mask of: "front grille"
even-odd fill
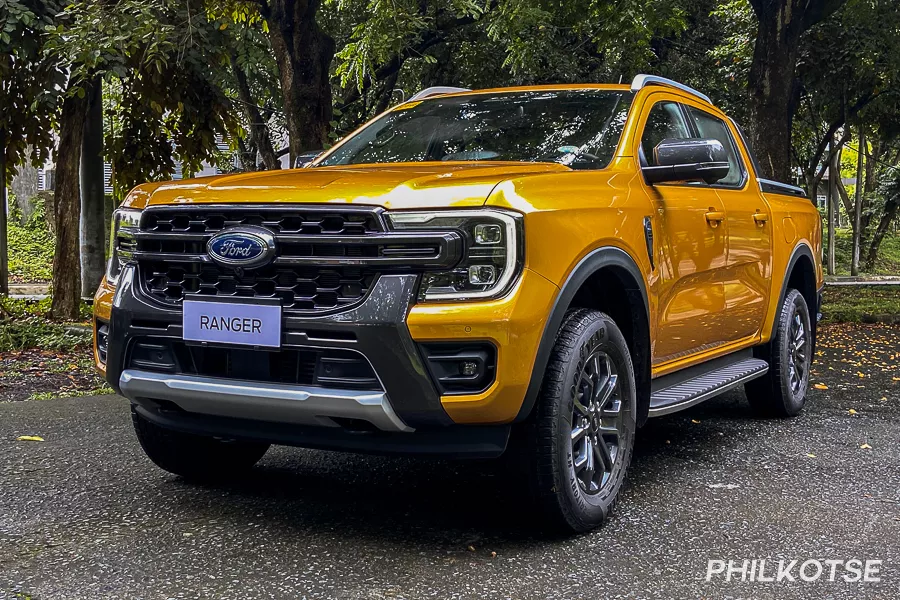
[[[306,312],[320,312],[352,306],[362,300],[377,278],[380,269],[362,264],[340,265],[379,255],[379,246],[365,242],[384,230],[379,212],[375,209],[336,209],[321,207],[198,207],[152,207],[144,212],[134,254],[138,262],[142,289],[154,299],[170,305],[180,305],[184,299],[208,296],[224,296],[240,298],[280,298],[285,309]],[[211,236],[227,228],[242,225],[265,227],[277,237],[278,253],[274,263],[263,267],[244,270],[220,266],[206,258],[206,244]]]
[[[204,296],[227,296],[239,298],[280,298],[284,308],[301,311],[322,311],[354,305],[363,298],[377,277],[376,273],[358,268],[331,268],[327,269],[279,267],[272,265],[239,273],[211,263],[182,263],[140,262],[140,270],[145,290],[154,298],[169,304],[179,304],[186,298],[200,299]]]

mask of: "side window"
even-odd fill
[[[665,101],[654,104],[649,113],[642,136],[641,145],[644,160],[651,166],[656,166],[653,149],[662,141],[669,138],[680,139],[691,138],[690,132],[678,103],[669,101]]]
[[[719,181],[718,185],[730,185],[735,186],[741,184],[744,176],[742,163],[738,156],[735,143],[729,129],[724,121],[712,115],[692,107],[687,107],[701,138],[715,139],[722,143],[727,153],[730,167],[728,175]]]

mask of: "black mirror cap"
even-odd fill
[[[322,154],[325,150],[316,150],[314,151],[309,151],[300,153],[296,156],[294,164],[294,168],[304,168]]]
[[[648,184],[677,181],[701,180],[708,184],[712,184],[726,177],[730,169],[725,148],[717,139],[689,138],[687,139],[664,139],[654,149],[655,166],[642,167],[642,171]]]
[[[667,166],[698,163],[727,162],[728,158],[726,150],[720,141],[714,139],[698,138],[689,138],[687,139],[663,139],[654,149],[654,164],[661,166]]]

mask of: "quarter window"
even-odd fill
[[[744,177],[743,166],[738,156],[734,140],[725,122],[717,117],[692,107],[688,107],[689,113],[695,124],[701,138],[715,139],[722,143],[727,153],[730,168],[727,176],[717,182],[718,185],[737,186],[743,182]]]
[[[642,136],[641,146],[645,161],[650,166],[657,166],[654,154],[654,148],[662,141],[666,139],[686,139],[691,137],[690,132],[678,102],[664,101],[654,105],[649,112]]]

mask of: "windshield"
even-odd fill
[[[441,161],[488,161],[555,162],[582,169],[601,169],[608,165],[613,156],[627,117],[633,94],[625,91],[597,90],[551,90],[456,96],[427,100],[391,111],[368,126],[322,160],[317,166],[404,162]]]

